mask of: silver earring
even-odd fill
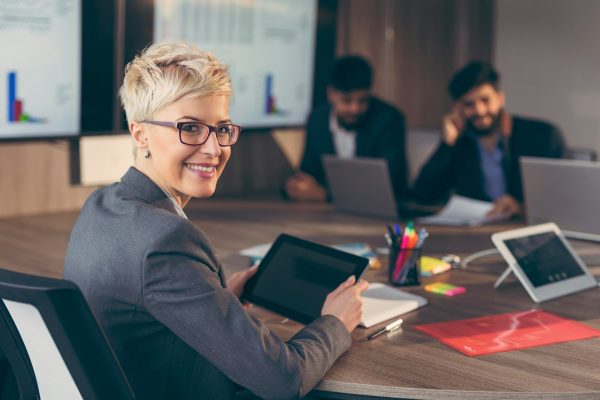
[[[146,150],[146,152],[144,156],[146,159],[147,159],[151,157],[151,154],[149,150]]]

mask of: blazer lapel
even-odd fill
[[[139,198],[146,202],[164,209],[171,212],[176,213],[172,203],[161,189],[148,177],[134,167],[130,167],[126,174],[121,179],[122,183],[132,190],[133,193]]]

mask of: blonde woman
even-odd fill
[[[247,314],[239,300],[244,284],[256,270],[235,274],[226,282],[221,266],[204,232],[187,219],[183,209],[192,197],[205,198],[213,194],[242,128],[230,120],[229,105],[232,90],[227,68],[210,54],[188,44],[154,44],[128,64],[120,95],[134,144],[134,164],[118,183],[98,190],[87,200],[73,228],[65,262],[65,276],[79,285],[104,329],[138,398],[230,399],[241,386],[263,398],[301,398],[316,385],[330,366],[351,344],[350,333],[361,320],[362,304],[360,294],[369,285],[365,282],[346,281],[327,297],[320,317],[285,342]]]

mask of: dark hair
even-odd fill
[[[489,84],[493,85],[495,89],[499,89],[499,84],[500,76],[490,63],[479,61],[472,61],[454,74],[451,79],[448,85],[448,92],[454,100],[457,100],[472,89],[485,84]]]
[[[372,69],[367,60],[362,57],[355,55],[349,55],[338,58],[334,64],[330,81],[331,86],[338,91],[348,92],[363,89],[370,89],[372,84]]]

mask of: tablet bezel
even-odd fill
[[[271,261],[280,249],[283,244],[287,244],[320,253],[327,256],[339,258],[347,262],[353,263],[356,265],[353,272],[347,276],[355,275],[357,283],[366,270],[369,262],[367,258],[359,256],[340,250],[286,234],[280,234],[275,241],[259,265],[256,273],[245,285],[241,299],[273,311],[303,324],[308,324],[319,316],[308,315],[300,311],[289,308],[278,303],[273,299],[265,298],[252,293],[259,279],[270,268]]]
[[[496,233],[492,235],[492,240],[495,245],[513,272],[524,286],[527,292],[534,301],[538,303],[569,294],[597,286],[597,282],[595,278],[589,271],[578,255],[576,254],[558,226],[552,222],[538,225]],[[557,282],[535,287],[529,279],[504,241],[550,232],[556,234],[579,267],[583,271],[583,275],[580,275]]]

